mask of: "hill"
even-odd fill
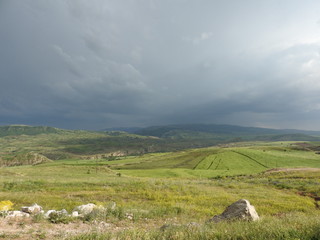
[[[188,150],[171,153],[153,154],[147,154],[142,156],[115,161],[109,161],[110,168],[124,173],[137,176],[180,177],[205,177],[230,176],[234,175],[259,173],[274,168],[311,167],[320,168],[320,158],[317,152],[317,147],[319,143],[310,144],[304,143],[301,147],[301,143],[285,142],[271,142],[269,143],[257,142],[238,143],[223,145],[215,147]]]
[[[49,133],[59,133],[63,131],[68,131],[56,128],[45,126],[38,126],[18,125],[9,125],[7,126],[0,126],[0,137],[9,136],[28,135],[48,134]]]
[[[137,127],[116,127],[112,128],[106,128],[99,131],[108,132],[115,132],[113,131],[119,132],[119,131],[121,132],[134,133],[139,131],[143,128]]]
[[[315,141],[320,140],[320,132],[314,131],[309,131],[289,129],[275,129],[251,127],[246,127],[230,125],[206,124],[183,124],[179,125],[154,126],[141,129],[136,131],[135,133],[140,135],[147,136],[155,136],[160,138],[181,139],[222,139],[230,141],[231,140],[241,141],[242,140],[259,140],[272,141],[279,140],[308,141]]]
[[[280,130],[238,127],[239,126],[219,125],[207,125],[195,124],[193,125],[177,125],[158,127],[152,127],[137,131],[141,135],[117,131],[99,132],[79,130],[67,130],[44,126],[28,126],[22,125],[0,126],[0,166],[6,166],[30,164],[34,164],[39,162],[39,156],[46,161],[64,159],[107,159],[131,155],[140,155],[148,153],[163,152],[173,152],[185,149],[209,147],[232,142],[255,141],[320,141],[320,136],[312,136],[301,133],[283,133],[288,130]]]
[[[150,151],[160,151],[161,145],[151,148],[159,141],[153,137],[147,137],[120,132],[98,132],[79,130],[67,130],[50,127],[40,126],[32,127],[34,126],[12,125],[10,126],[0,126],[0,166],[6,166],[30,164],[38,163],[40,154],[46,161],[62,159],[85,159],[108,158],[113,156],[134,155],[141,154]]]
[[[171,139],[162,139],[151,136],[144,136],[117,131],[101,132],[78,130],[67,130],[43,126],[36,126],[13,125],[9,126],[0,126],[0,166],[8,166],[30,164],[38,162],[39,154],[49,160],[70,159],[106,159],[129,155],[139,155],[152,152],[162,152],[175,151],[187,148],[200,147],[220,143],[215,139],[201,139],[197,141],[186,139],[182,141]],[[30,156],[34,156],[34,159],[30,159]]]

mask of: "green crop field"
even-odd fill
[[[262,172],[274,168],[311,167],[320,168],[320,157],[313,151],[307,151],[297,148],[295,144],[291,142],[278,142],[265,144],[259,143],[242,143],[219,147],[213,147],[209,148],[188,150],[179,152],[160,154],[148,154],[136,157],[125,157],[115,161],[108,161],[110,168],[125,174],[135,176],[158,177],[200,177],[211,178],[221,176],[229,176],[245,174],[252,174]]]

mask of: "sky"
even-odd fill
[[[196,123],[211,123],[274,128],[289,128],[313,130],[320,130],[320,1],[310,0],[129,0],[0,0],[0,125],[12,124],[45,125],[64,128],[94,130],[115,127],[140,127],[156,125]]]

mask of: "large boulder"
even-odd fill
[[[35,203],[34,205],[30,206],[25,206],[21,208],[21,211],[29,214],[34,214],[41,213],[42,209],[43,208]]]
[[[217,223],[221,221],[230,220],[239,220],[254,221],[259,220],[259,217],[254,207],[254,206],[251,205],[249,201],[244,199],[241,199],[227,207],[223,213],[219,215],[217,215],[210,219],[209,222],[213,222]]]

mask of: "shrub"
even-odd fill
[[[14,205],[11,201],[7,200],[8,201],[1,201],[0,204],[0,211],[7,211],[11,210],[13,205]]]
[[[71,222],[74,219],[68,215],[68,214],[62,211],[58,211],[56,212],[52,212],[49,216],[49,221],[53,223],[62,223],[66,224]]]

